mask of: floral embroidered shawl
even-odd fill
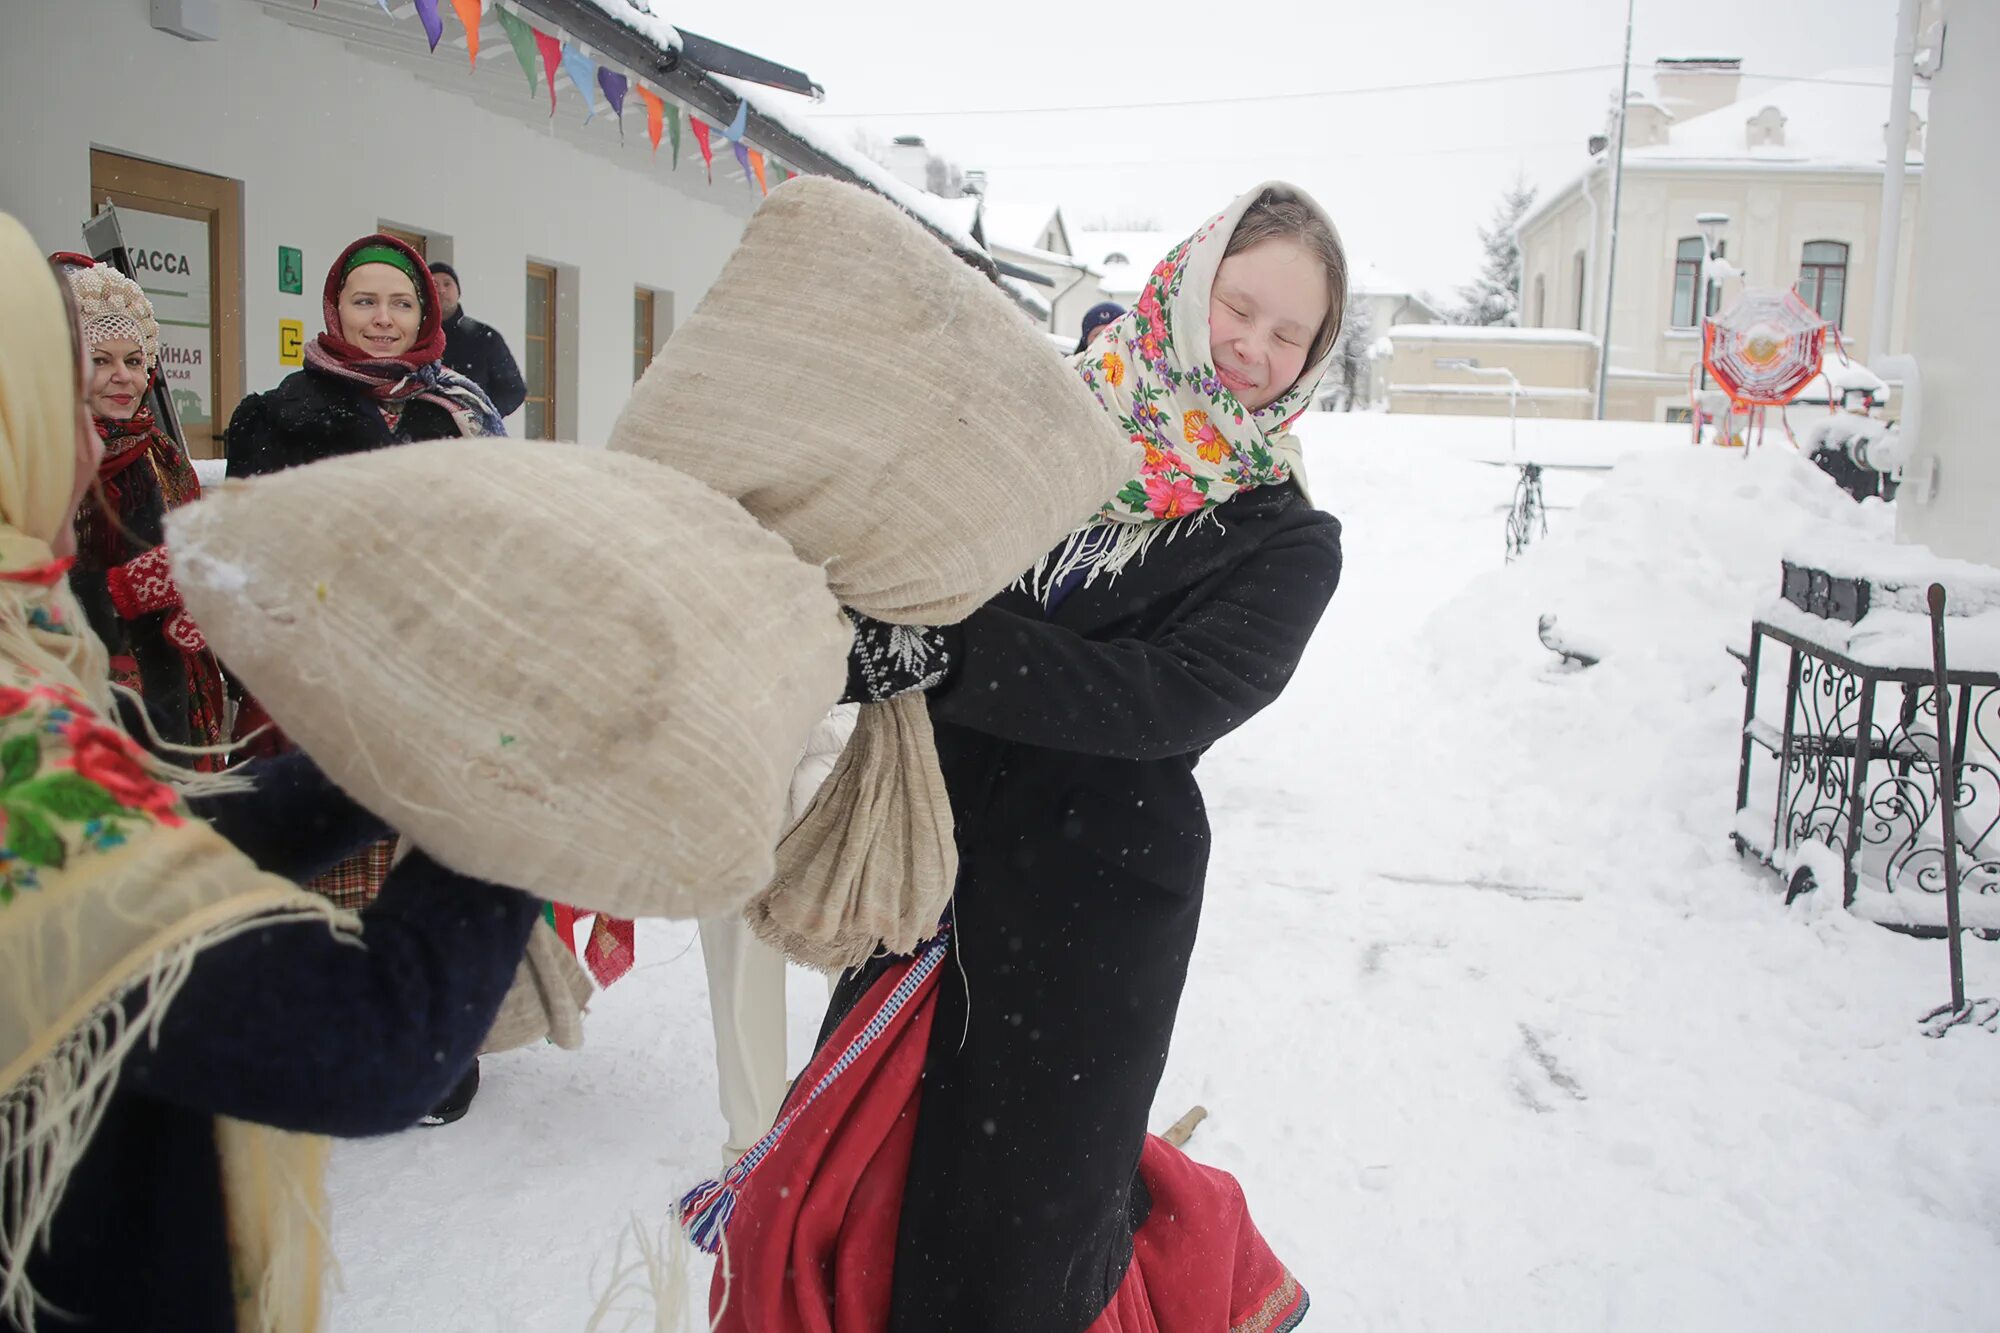
[[[203,950],[248,929],[280,921],[320,921],[348,936],[358,932],[356,919],[256,867],[187,808],[167,771],[114,722],[107,655],[85,622],[53,546],[70,520],[79,412],[78,356],[53,273],[18,221],[0,216],[0,422],[0,1187],[0,1316],[32,1331],[38,1313],[26,1270],[31,1247],[48,1242],[48,1226],[114,1090],[125,1055],[150,1032]],[[241,1328],[309,1331],[319,1325],[325,1141],[216,1118]]]
[[[1099,333],[1071,363],[1132,440],[1144,447],[1143,467],[1088,524],[1032,572],[1029,585],[1043,601],[1066,576],[1088,566],[1087,582],[1122,571],[1160,535],[1185,527],[1174,520],[1197,520],[1242,490],[1304,479],[1302,453],[1289,427],[1306,408],[1334,356],[1331,348],[1271,405],[1252,413],[1222,383],[1211,359],[1208,301],[1234,227],[1262,192],[1276,186],[1326,217],[1308,194],[1282,182],[1268,182],[1246,193],[1174,249],[1155,267],[1134,307]]]

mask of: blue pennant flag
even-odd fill
[[[586,124],[595,117],[595,98],[592,91],[596,81],[597,66],[584,55],[579,47],[573,43],[564,43],[561,52],[561,59],[565,70],[576,89],[586,102]]]
[[[746,133],[747,121],[747,100],[739,101],[739,106],[730,124],[724,131],[725,135],[732,140],[740,143]]]

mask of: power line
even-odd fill
[[[1016,107],[943,108],[848,112],[814,112],[812,120],[855,119],[900,119],[1089,113],[1177,109],[1323,99],[1459,88],[1548,79],[1620,70],[1619,64],[1598,64],[1555,69],[1338,89],[1147,102]],[[1764,82],[1886,89],[1891,85],[1879,80],[1845,79],[1765,73],[1747,69],[1739,74],[1744,79]]]
[[[1079,114],[1109,111],[1150,110],[1265,103],[1466,87],[1612,71],[1620,67],[1615,64],[1598,64],[1560,69],[1314,91],[1129,103],[1027,107],[951,108],[813,114],[814,120],[883,118],[1051,114]]]
[[[1354,161],[1519,153],[1576,146],[1576,138],[1568,138],[1527,143],[1406,150],[1385,149],[1376,151],[1324,154],[1309,148],[1287,153],[1227,157],[1228,164],[1287,162],[1304,166],[1331,161]],[[1183,155],[1169,158],[1028,162],[989,162],[984,165],[988,171],[1049,171],[1108,168],[1186,166],[1190,159]]]

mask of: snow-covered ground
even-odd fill
[[[1858,922],[1824,901],[1784,908],[1769,872],[1740,864],[1728,845],[1742,689],[1726,644],[1741,643],[1753,608],[1777,588],[1777,548],[1799,524],[1831,518],[1879,525],[1792,456],[1640,447],[1613,472],[1551,474],[1552,536],[1515,567],[1502,567],[1502,513],[1514,480],[1435,422],[1385,448],[1377,425],[1331,415],[1305,421],[1316,496],[1346,522],[1346,579],[1297,679],[1281,703],[1217,749],[1201,767],[1217,833],[1203,931],[1155,1121],[1162,1128],[1196,1102],[1211,1110],[1190,1151],[1239,1174],[1265,1231],[1313,1293],[1311,1328],[1387,1330],[1970,1330],[2000,1327],[2000,1039],[1976,1031],[1925,1040],[1915,1019],[1945,997],[1944,948]],[[715,1168],[720,1140],[699,949],[692,924],[646,924],[635,974],[596,1000],[582,1053],[539,1048],[488,1060],[479,1101],[459,1125],[338,1148],[334,1173],[339,1331],[581,1330],[633,1217],[657,1226],[682,1188]],[[1535,640],[1545,610],[1608,650],[1603,666],[1568,671]],[[790,990],[796,1061],[803,1058],[825,988],[801,973]],[[1968,990],[2000,993],[2000,946],[1970,941]]]

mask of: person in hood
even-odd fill
[[[1079,340],[1075,350],[1077,354],[1083,353],[1089,346],[1096,333],[1116,320],[1125,313],[1125,308],[1115,302],[1107,301],[1096,304],[1087,311],[1082,319]]]
[[[513,355],[500,331],[466,314],[462,305],[462,285],[454,267],[438,260],[429,266],[441,303],[446,341],[445,364],[483,388],[502,417],[511,416],[525,401],[527,387]]]

